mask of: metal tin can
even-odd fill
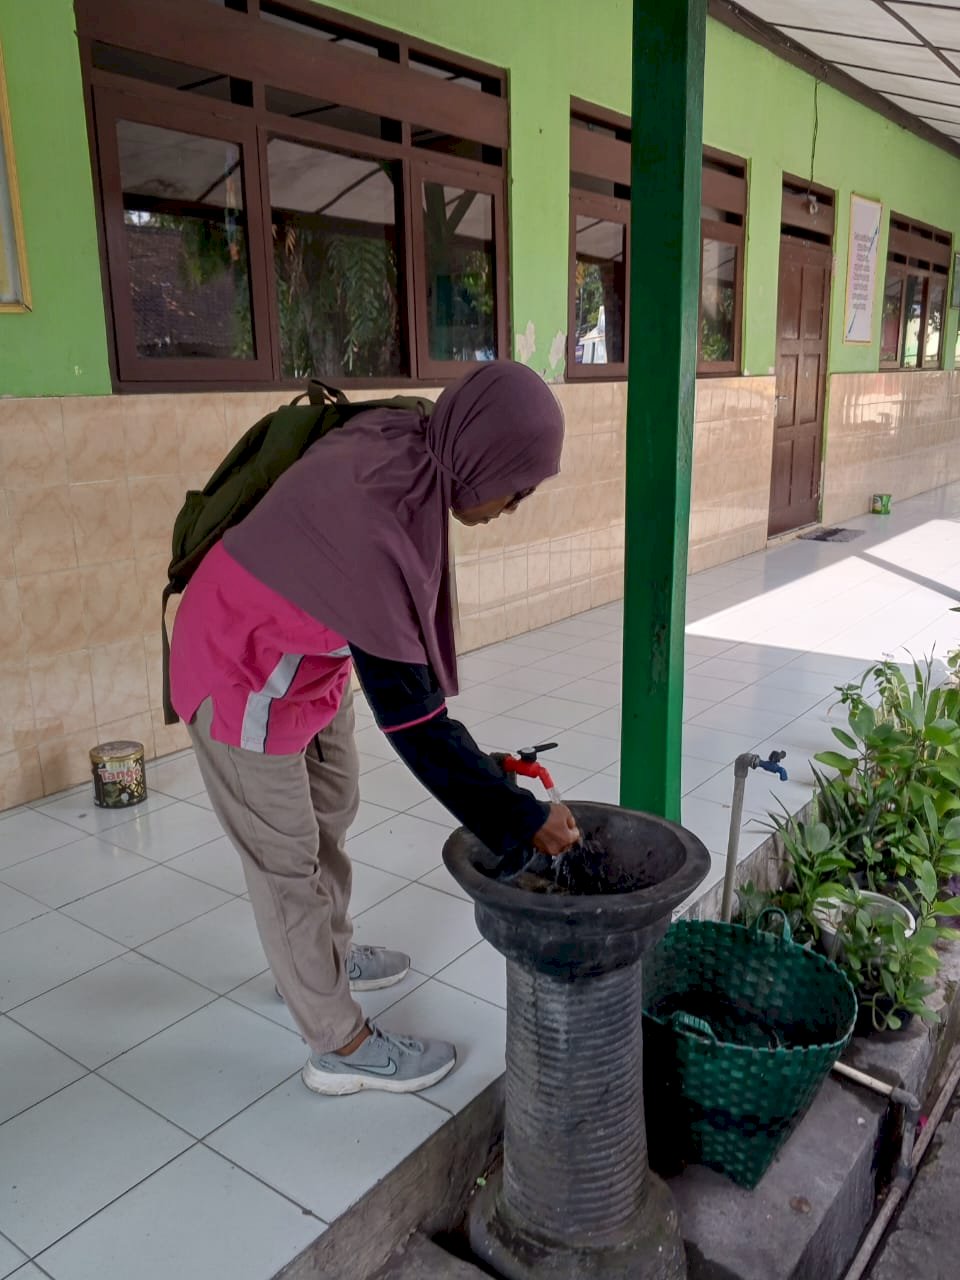
[[[143,744],[133,741],[113,741],[97,745],[90,753],[93,776],[95,805],[104,808],[123,808],[138,804],[147,798]]]
[[[873,494],[871,502],[871,514],[889,515],[891,512],[891,507],[892,495],[888,493],[884,494]]]

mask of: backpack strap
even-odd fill
[[[164,723],[169,726],[178,723],[179,717],[173,707],[171,698],[170,663],[170,644],[166,617],[167,607],[171,595],[176,594],[177,590],[172,582],[168,582],[162,593],[162,624],[161,628],[162,648],[162,707],[164,718]]]
[[[349,403],[345,393],[341,390],[316,378],[311,378],[308,382],[307,390],[299,394],[289,403],[294,406],[306,397],[311,405],[344,404]]]

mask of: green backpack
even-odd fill
[[[312,379],[305,394],[309,403],[301,405],[304,394],[260,420],[248,430],[228,454],[201,491],[190,490],[174,522],[168,580],[162,596],[163,705],[165,723],[170,726],[179,720],[170,699],[170,652],[166,613],[169,597],[183,591],[208,551],[217,543],[225,532],[245,518],[285,470],[300,458],[313,443],[359,414],[376,408],[417,409],[425,418],[432,412],[432,402],[421,397],[396,397],[351,404],[342,392]]]

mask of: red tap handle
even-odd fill
[[[547,790],[551,790],[555,787],[552,777],[544,765],[535,760],[531,761],[526,761],[513,755],[506,755],[501,762],[503,768],[506,772],[532,778],[538,778]]]

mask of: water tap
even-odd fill
[[[735,778],[746,778],[748,770],[761,769],[767,772],[776,774],[782,782],[788,780],[787,772],[780,762],[786,758],[786,751],[771,751],[766,761],[754,753],[745,753],[737,757],[734,763]]]
[[[557,747],[558,743],[544,743],[528,748],[520,749],[513,754],[507,753],[492,753],[505,772],[540,780],[553,803],[561,803],[561,796],[549,771],[539,760],[539,754]]]

